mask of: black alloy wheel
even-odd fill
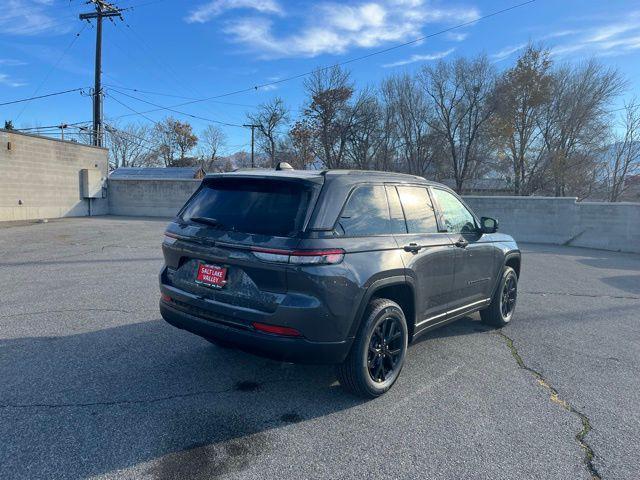
[[[510,275],[505,282],[502,292],[500,305],[502,314],[504,318],[509,318],[513,312],[516,304],[517,294],[517,279],[515,275]]]
[[[374,382],[381,383],[394,374],[396,368],[403,349],[403,345],[402,330],[400,324],[400,320],[396,317],[387,317],[374,329],[369,342],[369,348],[367,358],[367,366],[370,377]]]

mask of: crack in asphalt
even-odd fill
[[[502,338],[505,342],[520,369],[521,368],[532,374],[536,379],[539,385],[550,393],[550,400],[558,405],[565,410],[579,418],[582,424],[582,429],[575,435],[575,439],[584,452],[584,464],[590,475],[593,480],[600,480],[602,479],[593,462],[595,454],[590,445],[586,442],[585,438],[592,429],[589,419],[586,414],[580,411],[569,402],[561,398],[559,393],[540,372],[528,366],[521,357],[511,338],[501,331],[495,333]]]
[[[230,387],[222,389],[208,389],[185,393],[152,397],[147,399],[115,400],[109,401],[87,402],[40,404],[13,404],[9,403],[5,404],[0,404],[0,409],[7,409],[14,408],[18,409],[41,408],[74,408],[112,406],[129,405],[149,404],[204,395],[218,395],[235,391],[244,392],[248,391],[240,388],[238,382]],[[264,385],[295,381],[291,379],[277,379],[270,382],[256,383],[256,387],[252,391],[259,391]]]
[[[636,296],[628,295],[617,295],[595,294],[583,294],[567,292],[556,292],[534,291],[523,291],[519,294],[540,295],[544,296],[547,295],[566,296],[577,297],[598,298],[621,299],[640,300],[640,297]]]
[[[134,405],[139,404],[148,404],[177,399],[209,394],[216,395],[226,393],[234,390],[234,386],[229,388],[218,390],[204,390],[193,392],[158,397],[154,397],[147,399],[121,400],[90,402],[44,404],[1,404],[0,408],[76,408],[102,406]]]

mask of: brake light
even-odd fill
[[[254,247],[250,249],[258,259],[268,262],[285,263],[300,265],[312,265],[335,264],[342,263],[345,253],[344,249],[299,250],[294,251],[275,249],[267,249],[258,247]]]
[[[281,326],[265,324],[257,322],[253,322],[252,325],[256,330],[267,333],[284,336],[288,336],[297,337],[301,336],[300,332],[293,328]]]
[[[168,295],[163,293],[162,295],[161,293],[161,299],[165,302],[172,302],[172,298]]]
[[[336,264],[341,263],[344,257],[345,251],[341,249],[331,249],[329,250],[299,251],[292,252],[289,258],[289,262],[295,264]]]
[[[256,257],[260,260],[268,262],[283,263],[289,263],[289,258],[290,252],[285,250],[270,249],[266,249],[255,247],[250,249]]]

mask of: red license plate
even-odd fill
[[[197,283],[207,286],[221,288],[226,284],[226,280],[227,268],[214,265],[200,264],[197,271],[196,282]]]

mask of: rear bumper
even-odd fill
[[[165,321],[172,325],[203,337],[226,342],[240,349],[256,354],[283,361],[298,363],[331,364],[343,362],[347,355],[351,346],[352,338],[339,342],[313,342],[303,338],[291,338],[259,332],[252,329],[235,324],[200,317],[190,311],[188,306],[177,307],[161,299],[160,304],[160,312]]]

